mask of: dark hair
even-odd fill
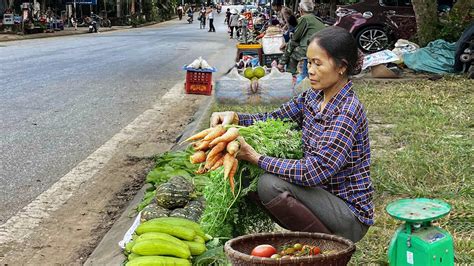
[[[279,25],[279,20],[275,18],[273,19],[271,19],[271,25],[274,26]]]
[[[288,24],[293,27],[296,27],[298,23],[298,20],[297,22],[296,16],[292,15],[291,14],[288,18]]]
[[[331,26],[317,32],[309,38],[308,45],[314,41],[325,50],[336,63],[339,66],[343,64],[347,66],[347,75],[353,75],[358,74],[360,70],[359,54],[356,41],[350,33],[346,30],[342,28],[335,26]]]
[[[283,0],[273,0],[271,5],[274,6],[282,6],[283,4]]]

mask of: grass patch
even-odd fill
[[[387,264],[387,251],[390,240],[399,223],[385,212],[386,205],[394,200],[407,197],[418,197],[437,198],[447,201],[452,207],[451,214],[436,222],[453,235],[455,243],[455,259],[457,264],[470,264],[474,262],[473,235],[474,230],[473,169],[473,140],[474,124],[471,117],[474,112],[474,81],[457,76],[452,76],[436,81],[422,80],[418,81],[385,83],[357,81],[355,89],[360,99],[365,105],[369,120],[372,151],[371,177],[377,191],[374,199],[376,206],[376,224],[371,227],[364,239],[357,244],[357,250],[351,261],[352,264]],[[214,105],[214,111],[231,110],[250,113],[274,110],[275,106],[224,106]]]

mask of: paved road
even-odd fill
[[[106,33],[0,43],[0,223],[4,222],[41,193],[143,112],[150,107],[173,85],[184,79],[184,72],[179,68],[199,56],[207,57],[212,66],[229,66],[232,60],[235,42],[228,39],[223,22],[225,14],[221,13],[215,20],[217,33],[210,33],[200,29],[196,20],[193,24],[175,20],[150,27]]]

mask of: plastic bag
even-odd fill
[[[277,68],[273,67],[270,72],[270,73],[260,79],[259,80],[259,91],[262,103],[283,103],[289,100],[295,96],[293,80],[292,74],[287,72],[280,72]]]
[[[220,78],[215,84],[215,93],[216,101],[221,103],[232,104],[238,103],[239,104],[247,103],[250,95],[250,80],[244,77],[239,74],[237,68],[233,68],[229,74]]]
[[[270,36],[266,35],[262,38],[262,45],[264,54],[274,54],[283,53],[280,49],[280,47],[284,44],[284,40],[283,35],[274,35]]]
[[[383,50],[378,52],[364,56],[362,70],[366,69],[368,67],[386,63],[398,61],[399,57],[393,52],[389,50]]]

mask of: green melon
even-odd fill
[[[265,69],[263,67],[259,66],[253,69],[253,76],[258,77],[256,78],[261,78],[265,76]]]

